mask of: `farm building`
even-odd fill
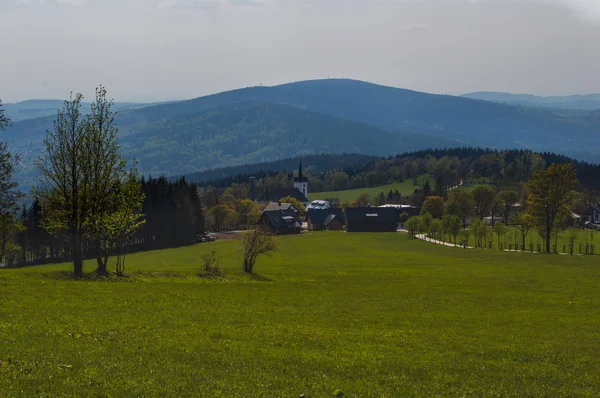
[[[377,208],[379,207],[365,207],[363,208],[349,208],[345,209],[346,227],[346,232],[395,232],[397,229],[399,212],[398,214],[398,209],[391,207]]]
[[[583,220],[582,220],[585,224],[589,226],[592,225],[599,225],[600,223],[600,204],[598,205],[594,205],[588,208],[583,214]]]
[[[306,220],[308,225],[308,229],[313,231],[324,230],[342,230],[345,225],[345,218],[342,209],[336,208],[331,208],[327,209],[308,209]]]
[[[270,203],[265,209],[261,215],[260,222],[268,228],[273,234],[291,234],[300,233],[302,228],[302,223],[295,208],[290,203]]]

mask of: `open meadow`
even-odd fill
[[[330,198],[337,198],[342,201],[354,201],[360,196],[365,194],[372,198],[378,196],[382,191],[386,196],[391,191],[395,192],[397,190],[400,194],[404,196],[412,194],[418,186],[417,186],[413,180],[407,180],[400,183],[394,183],[375,187],[354,189],[341,191],[321,192],[309,193],[309,200],[322,200]]]
[[[175,249],[128,255],[128,278],[103,280],[71,280],[69,264],[0,270],[0,396],[123,396],[328,397],[338,390],[348,397],[502,396],[591,397],[600,396],[600,263],[596,256],[580,257],[510,253],[488,250],[460,250],[409,239],[406,234],[353,234],[322,232],[280,238],[280,250],[271,257],[258,258],[255,276],[243,275],[237,240],[222,241]],[[201,254],[215,249],[221,256],[222,278],[198,277]],[[93,264],[88,262],[85,271],[92,272]]]

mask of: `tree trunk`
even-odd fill
[[[96,241],[95,245],[96,247],[96,252],[97,266],[96,274],[100,276],[106,276],[108,275],[107,268],[107,257],[102,255],[102,250],[101,245],[99,241]]]
[[[545,238],[546,248],[546,253],[550,253],[551,251],[551,234],[552,230],[550,226],[548,225],[546,228],[546,234]]]
[[[81,250],[81,239],[78,233],[74,232],[72,240],[72,250],[74,269],[74,274],[77,278],[83,276],[83,262]]]

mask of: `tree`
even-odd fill
[[[534,222],[531,216],[525,213],[518,217],[514,218],[514,223],[517,227],[517,231],[518,230],[521,237],[522,250],[525,250],[526,238],[529,232],[534,225]]]
[[[136,169],[132,169],[129,173],[128,177],[126,181],[118,181],[109,194],[111,207],[100,216],[94,215],[92,219],[94,223],[95,238],[105,247],[104,258],[102,258],[103,270],[96,271],[102,275],[106,274],[106,264],[108,260],[108,253],[110,249],[114,249],[116,254],[116,272],[118,276],[123,276],[125,271],[125,248],[132,236],[145,222],[142,212],[142,206],[144,198]]]
[[[278,242],[274,235],[273,235],[265,229],[259,228],[259,229],[245,233],[242,236],[241,246],[243,253],[244,264],[243,266],[244,272],[252,274],[253,272],[253,268],[259,255],[268,255],[278,249]]]
[[[430,227],[434,220],[430,213],[424,213],[423,215],[419,217],[420,225],[419,229],[421,233],[426,233],[428,232]]]
[[[447,214],[457,215],[462,221],[464,229],[466,226],[466,219],[473,214],[474,208],[474,203],[473,196],[471,192],[457,189],[450,192],[448,201],[447,206]]]
[[[508,232],[508,230],[504,224],[498,223],[493,227],[493,231],[497,234],[498,240],[498,248],[501,248],[502,241],[502,237]]]
[[[19,156],[11,153],[6,143],[0,143],[0,229],[1,233],[0,252],[0,262],[4,261],[7,247],[15,236],[15,234],[21,230],[21,224],[16,218],[18,210],[18,202],[22,195],[18,188],[18,184],[14,179],[15,164],[19,162]],[[10,124],[10,120],[5,116],[1,99],[0,102],[0,131],[5,130]]]
[[[291,203],[293,207],[297,210],[300,216],[302,216],[306,215],[306,209],[304,205],[298,200],[292,197],[288,196],[283,198],[279,201],[282,203]]]
[[[10,120],[5,115],[5,110],[3,107],[2,101],[0,98],[0,131],[2,131],[6,129],[10,124]]]
[[[40,182],[36,194],[47,210],[44,219],[43,225],[50,232],[56,235],[64,233],[68,236],[70,242],[75,276],[83,276],[82,240],[86,218],[89,214],[89,176],[85,172],[85,167],[87,163],[85,149],[87,124],[81,112],[81,102],[83,98],[82,94],[77,94],[64,103],[64,108],[58,111],[53,131],[47,131],[44,141],[45,147],[45,156],[37,160],[37,166],[40,172]]]
[[[237,219],[241,226],[245,228],[256,223],[259,219],[261,214],[261,210],[257,203],[249,199],[237,200],[234,206],[237,213]]]
[[[572,164],[563,164],[561,165],[553,164],[546,169],[535,173],[527,185],[529,196],[527,201],[528,207],[527,213],[531,216],[535,223],[543,232],[545,243],[545,250],[548,254],[551,250],[551,237],[553,231],[561,219],[565,219],[570,214],[573,197],[573,190],[578,186],[577,176],[574,168]]]
[[[567,233],[567,237],[566,238],[569,245],[569,252],[572,256],[574,252],[575,243],[578,239],[579,238],[580,230],[577,228],[569,228]]]
[[[430,225],[428,231],[429,236],[435,239],[440,239],[440,235],[443,231],[442,221],[438,219],[434,219]]]
[[[475,215],[481,220],[489,214],[495,199],[496,194],[492,188],[485,186],[477,186],[472,192],[473,199],[474,203],[474,207]]]
[[[431,214],[432,217],[436,219],[440,219],[444,216],[445,208],[445,202],[443,198],[438,196],[429,196],[426,197],[421,209],[421,214],[427,213]]]
[[[210,218],[213,231],[220,231],[234,223],[236,219],[236,212],[234,209],[227,205],[220,204],[213,207],[208,210],[208,214]]]
[[[361,194],[354,202],[354,206],[357,207],[367,207],[369,204],[370,206],[371,199],[368,194]]]
[[[108,249],[112,246],[122,247],[124,236],[135,231],[128,231],[126,219],[130,219],[132,225],[141,225],[134,221],[141,210],[141,205],[143,198],[140,185],[127,181],[137,177],[137,170],[132,170],[133,174],[128,176],[126,168],[128,160],[122,155],[117,135],[119,130],[114,126],[115,114],[112,110],[113,103],[107,99],[107,91],[102,85],[96,89],[95,102],[91,104],[91,110],[85,122],[84,146],[83,153],[81,157],[83,178],[89,191],[83,193],[88,200],[88,207],[85,216],[85,237],[91,239],[95,247],[97,262],[97,273],[102,276],[107,274]],[[108,236],[120,243],[106,242],[107,230],[116,228],[120,231],[112,231]],[[109,227],[103,224],[108,221],[115,225]],[[121,197],[128,194],[129,203]]]
[[[445,185],[441,176],[440,176],[436,179],[433,192],[434,195],[445,198],[446,196],[447,198],[447,188],[446,183]]]
[[[515,204],[519,202],[519,197],[517,193],[513,190],[505,190],[500,192],[497,196],[497,202],[501,208],[502,212],[503,218],[505,225],[508,225],[510,217],[510,212],[512,208]]]
[[[460,231],[462,226],[461,224],[461,220],[458,216],[454,215],[447,215],[443,217],[442,223],[444,231],[454,238],[454,244],[456,245],[457,241],[457,237]]]
[[[410,237],[416,237],[420,227],[420,222],[419,217],[411,217],[406,221],[405,226],[407,230]]]

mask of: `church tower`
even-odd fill
[[[294,177],[294,187],[297,188],[307,199],[309,194],[308,189],[308,180],[303,174],[302,165],[301,160],[300,160],[298,177]]]

